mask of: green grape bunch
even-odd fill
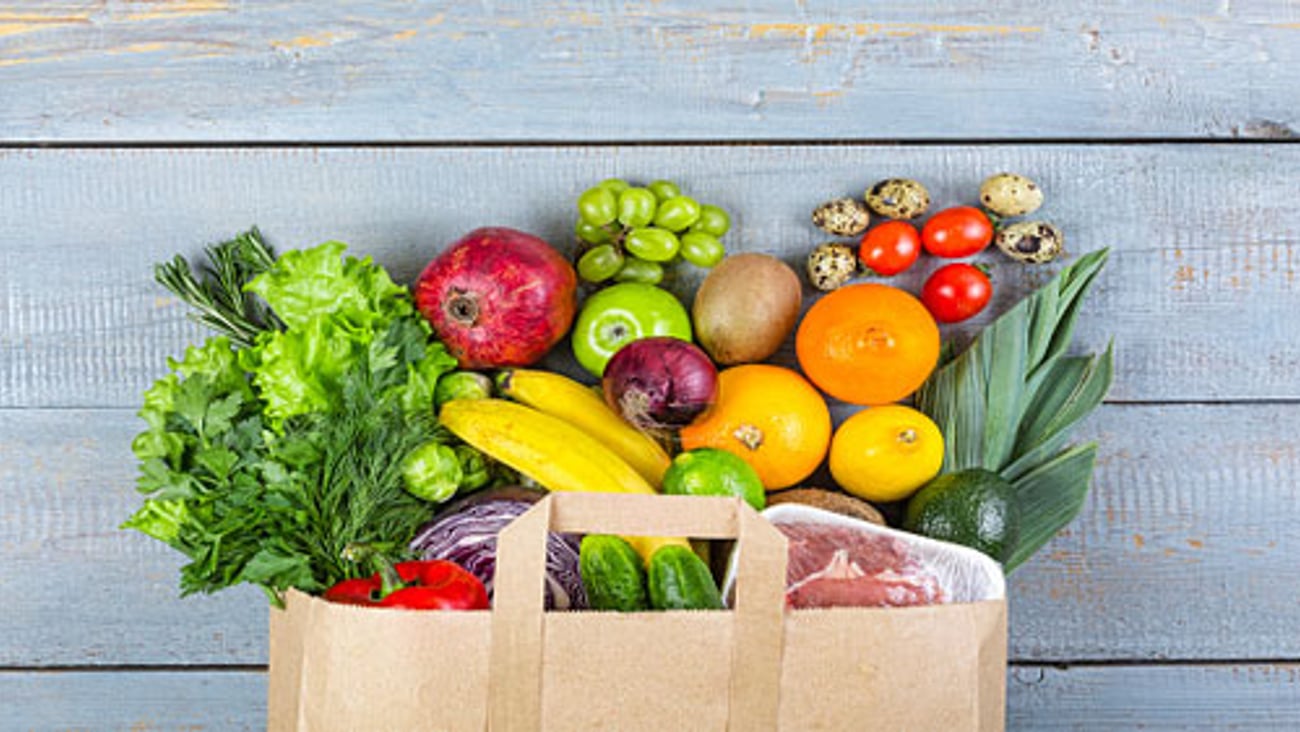
[[[577,199],[578,219],[574,230],[582,245],[577,261],[577,272],[584,281],[595,284],[611,281],[658,284],[663,280],[666,266],[681,260],[702,268],[711,268],[721,261],[726,252],[720,238],[730,229],[730,216],[720,207],[701,203],[683,193],[677,184],[666,180],[657,180],[644,187],[633,186],[624,180],[610,178],[583,192]]]

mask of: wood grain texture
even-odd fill
[[[1295,588],[1300,585],[1300,529],[1292,509],[1299,500],[1300,405],[1201,405],[1166,407],[1106,406],[1081,429],[1082,436],[1101,443],[1092,489],[1080,517],[1009,579],[1012,657],[1029,660],[1300,659],[1300,609]]]
[[[264,672],[241,671],[0,672],[0,731],[9,732],[232,732],[266,730],[266,676]]]
[[[1222,732],[1226,730],[1282,731],[1300,729],[1300,668],[1293,664],[1231,664],[1211,666],[1155,666],[1015,667],[1008,670],[1008,730],[1044,730],[1082,732]]]
[[[810,139],[918,139],[1182,137],[1294,137],[1300,126],[1300,89],[1292,77],[1300,59],[1300,9],[1286,0],[1231,4],[1170,0],[1136,5],[1114,2],[1069,7],[1042,0],[1004,0],[983,5],[780,1],[693,3],[683,0],[537,0],[521,3],[303,3],[219,0],[0,2],[0,139],[11,141],[272,141]]]
[[[813,205],[895,174],[924,179],[940,204],[970,199],[983,175],[1007,168],[1039,178],[1049,193],[1044,215],[1064,227],[1074,253],[1111,245],[1115,253],[1084,312],[1078,339],[1089,350],[1117,337],[1117,378],[1110,402],[1081,431],[1102,444],[1094,488],[1080,518],[1012,577],[1008,730],[1300,730],[1300,666],[1272,659],[1300,659],[1297,445],[1300,441],[1300,338],[1294,264],[1300,225],[1294,202],[1300,145],[1126,144],[1134,140],[1295,139],[1300,132],[1300,6],[1291,1],[1087,3],[1005,0],[982,4],[758,0],[701,4],[678,0],[531,0],[521,3],[304,3],[221,0],[0,0],[0,142],[23,149],[0,150],[0,704],[0,730],[262,730],[265,711],[266,601],[252,588],[181,600],[175,596],[179,557],[158,543],[116,528],[138,503],[129,446],[141,390],[165,371],[165,359],[206,334],[183,319],[184,308],[150,281],[151,264],[258,223],[281,249],[341,237],[409,281],[438,248],[478,224],[507,223],[567,243],[574,196],[600,177],[673,178],[737,215],[730,248],[782,253],[792,264],[822,238],[805,220]],[[31,143],[242,142],[485,143],[501,146],[40,150]],[[1049,273],[992,260],[998,285],[995,313]],[[1115,141],[1121,145],[840,146],[832,141]],[[585,142],[813,142],[809,145],[590,147]],[[573,142],[575,146],[511,147],[514,142]]]
[[[1290,664],[1244,665],[1214,666],[1118,666],[1061,668],[1036,666],[1013,667],[1007,671],[1008,697],[1007,729],[1088,732],[1220,732],[1230,729],[1289,732],[1300,726],[1300,668]],[[70,730],[177,732],[259,730],[265,727],[265,673],[253,671],[161,671],[0,673],[0,730],[11,732]]]
[[[1011,658],[1022,661],[1263,659],[1300,658],[1300,609],[1294,590],[1300,583],[1300,531],[1288,510],[1299,498],[1300,405],[1109,406],[1087,422],[1080,436],[1102,441],[1095,486],[1079,519],[1011,578]],[[42,667],[79,665],[264,664],[266,603],[260,594],[246,588],[212,596],[176,600],[178,556],[157,541],[115,528],[140,504],[132,487],[136,469],[126,444],[141,424],[126,410],[24,410],[6,412],[0,432],[0,566],[0,666]]]
[[[883,176],[909,174],[930,184],[937,206],[969,201],[984,176],[1000,169],[1016,169],[1041,181],[1049,196],[1041,215],[1062,227],[1075,253],[1111,245],[1114,256],[1085,309],[1078,335],[1082,347],[1098,351],[1112,335],[1117,341],[1117,377],[1111,399],[1151,401],[1294,399],[1300,396],[1300,319],[1294,318],[1300,211],[1294,204],[1294,171],[1300,164],[1300,146],[1165,145],[1133,146],[1034,146],[1030,147],[705,147],[683,155],[675,148],[87,150],[0,151],[0,403],[0,407],[136,407],[142,390],[165,372],[165,359],[205,335],[184,320],[185,307],[151,281],[152,265],[180,252],[196,257],[203,246],[257,223],[277,247],[292,249],[339,237],[388,267],[400,281],[409,282],[440,248],[477,225],[504,223],[540,233],[560,246],[571,241],[573,201],[586,184],[616,174],[646,181],[670,172],[701,198],[733,211],[736,230],[725,238],[730,249],[778,252],[799,268],[805,252],[826,237],[808,223],[808,212],[827,197],[854,194]],[[998,287],[989,317],[1047,277],[1051,268],[1022,267],[990,251]],[[921,275],[937,266],[929,260],[900,282],[916,291]]]
[[[139,421],[126,411],[35,410],[5,413],[0,422],[0,557],[0,588],[0,668],[86,665],[266,663],[267,601],[260,591],[246,586],[211,596],[178,597],[179,570],[183,557],[158,541],[117,528],[141,503],[134,489],[136,466],[130,456],[130,439],[139,429]]]

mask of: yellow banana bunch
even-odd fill
[[[526,475],[551,491],[622,492],[653,494],[656,489],[625,461],[599,440],[565,420],[530,407],[501,399],[457,399],[445,403],[439,414],[440,423],[461,439],[484,453]],[[668,544],[689,545],[684,539],[659,537],[625,537],[647,562],[657,549]]]
[[[655,489],[621,458],[593,436],[564,420],[527,406],[500,399],[457,399],[445,403],[439,415],[440,422],[460,438],[485,453],[534,479],[550,491],[569,491],[653,493]]]
[[[598,440],[620,457],[656,488],[661,485],[663,475],[671,463],[671,457],[653,438],[628,423],[590,388],[561,374],[533,369],[510,369],[502,372],[497,379],[498,388],[508,397],[572,424]]]

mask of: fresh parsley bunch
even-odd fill
[[[208,250],[210,267],[196,275],[180,257],[157,268],[158,280],[198,310],[198,319],[221,332],[169,364],[171,372],[146,391],[140,415],[148,426],[132,443],[140,464],[139,490],[147,499],[125,525],[169,544],[192,560],[181,571],[182,593],[207,592],[246,582],[262,586],[274,603],[288,587],[315,593],[341,580],[370,571],[343,558],[346,546],[361,544],[394,560],[405,556],[408,539],[432,513],[432,505],[404,489],[402,461],[422,446],[454,442],[433,417],[433,394],[439,378],[457,365],[414,307],[409,294],[368,258],[344,257],[345,244],[333,242],[274,258],[255,230]],[[454,446],[467,466],[449,465],[452,481],[467,490],[484,484],[483,457],[464,445]]]

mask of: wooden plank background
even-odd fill
[[[0,105],[0,136],[12,140],[202,141],[605,140],[899,139],[1125,137],[1293,138],[1300,127],[1300,94],[1292,80],[1300,58],[1300,7],[1288,0],[1055,3],[1042,0],[930,3],[760,0],[695,3],[684,0],[529,0],[501,3],[310,3],[221,0],[60,0],[56,2],[0,2],[0,64],[6,104]]]
[[[138,502],[130,447],[141,390],[165,371],[165,359],[204,335],[150,278],[151,264],[258,223],[281,249],[339,237],[408,281],[438,248],[475,225],[507,223],[567,242],[573,197],[594,179],[673,177],[736,214],[731,249],[779,252],[793,263],[822,238],[806,221],[811,206],[893,174],[926,180],[940,204],[971,200],[983,175],[1010,168],[1037,178],[1049,193],[1043,216],[1065,228],[1072,253],[1112,246],[1112,259],[1082,315],[1080,347],[1118,346],[1116,383],[1108,402],[1079,435],[1102,443],[1094,487],[1081,517],[1012,578],[1008,728],[1020,730],[1300,729],[1300,529],[1297,524],[1300,338],[1295,279],[1300,112],[1300,5],[1286,0],[1067,4],[1031,0],[933,4],[758,1],[701,5],[687,2],[307,3],[208,0],[0,1],[0,730],[129,729],[260,729],[264,723],[265,603],[254,589],[177,599],[177,557],[157,543],[115,528]],[[1052,269],[1015,267],[992,255],[999,311]]]
[[[1300,695],[1295,678],[1300,671],[1295,665],[1243,664],[1227,666],[1128,668],[1079,667],[1062,669],[1050,666],[1018,665],[1007,670],[1008,729],[1061,731],[1141,729],[1145,732],[1221,732],[1227,729],[1290,732],[1300,727]],[[185,730],[206,729],[234,732],[266,729],[262,673],[240,669],[221,670],[124,671],[110,674],[79,671],[24,672],[0,675],[0,717],[24,719],[13,730]]]
[[[1113,399],[1151,401],[1280,399],[1300,397],[1300,324],[1284,316],[1294,307],[1300,226],[1293,184],[1300,146],[1217,145],[876,146],[424,148],[0,151],[0,162],[9,173],[0,211],[11,246],[4,255],[6,301],[0,406],[120,407],[135,404],[164,361],[201,333],[184,327],[182,306],[151,282],[152,264],[257,223],[281,247],[300,247],[336,237],[379,259],[404,281],[412,279],[437,249],[479,224],[498,223],[530,229],[565,247],[571,239],[572,203],[586,184],[614,174],[653,179],[671,168],[687,188],[736,212],[736,231],[727,237],[732,248],[785,253],[792,265],[825,236],[808,223],[808,212],[824,198],[857,193],[879,178],[904,173],[928,182],[938,202],[973,201],[983,176],[1001,169],[1017,169],[1041,181],[1049,196],[1041,214],[1063,228],[1073,252],[1111,246],[1113,259],[1081,325],[1081,345],[1099,350],[1112,335],[1120,343]],[[986,256],[1003,285],[992,313],[1047,276],[1044,268],[1024,268],[992,252]]]

